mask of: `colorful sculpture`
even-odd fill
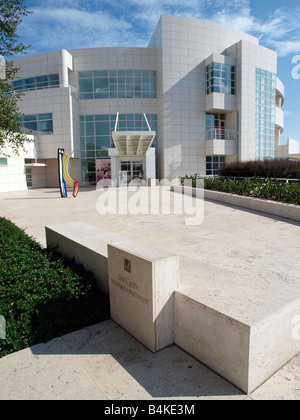
[[[67,192],[67,186],[73,188],[73,197],[76,198],[78,194],[79,190],[79,183],[78,181],[74,181],[70,176],[68,171],[68,167],[70,158],[64,151],[64,149],[58,149],[58,165],[59,181],[61,196],[62,198],[66,198],[68,197]]]

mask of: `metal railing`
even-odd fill
[[[17,94],[18,93],[24,93],[34,91],[42,90],[46,90],[56,88],[64,88],[68,87],[70,89],[71,93],[71,95],[77,98],[78,96],[78,94],[77,89],[70,85],[57,84],[57,85],[48,86],[29,88],[19,89],[15,89],[7,92],[5,92],[10,94],[13,93]]]
[[[246,179],[253,180],[262,180],[271,179],[274,181],[280,181],[280,182],[288,184],[292,182],[300,182],[300,177],[299,175],[299,179],[289,178],[278,178],[270,176],[268,177],[252,177],[234,176],[222,176],[222,178],[229,178],[235,180],[242,180]]]
[[[210,130],[206,130],[206,140],[236,140],[237,138],[236,132],[235,130],[225,129],[208,129]]]

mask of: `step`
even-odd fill
[[[233,276],[232,279],[214,279],[213,283],[200,283],[199,287],[187,288],[176,290],[175,295],[175,343],[235,385],[246,393],[251,393],[300,352],[300,280],[286,281],[277,278],[265,279],[242,278]]]

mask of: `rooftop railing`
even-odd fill
[[[68,84],[69,85],[55,84],[57,85],[43,86],[31,88],[28,88],[16,89],[6,92],[9,93],[24,93],[34,91],[42,90],[46,90],[56,88],[64,88],[69,87],[70,91],[71,91],[71,95],[77,98],[78,96],[78,94],[77,89],[76,89],[72,86]]]

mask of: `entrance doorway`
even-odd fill
[[[136,179],[138,179],[140,172],[144,171],[144,163],[143,161],[133,160],[126,160],[122,161],[121,162],[121,169],[122,183],[124,184],[128,184],[132,181]]]
[[[32,169],[30,168],[26,168],[26,178],[27,188],[32,188],[33,184],[32,183]]]

